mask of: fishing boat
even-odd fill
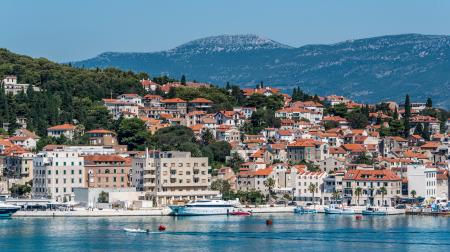
[[[4,203],[5,202],[0,201],[0,217],[9,217],[20,209],[20,206],[13,205]]]
[[[212,200],[199,200],[191,202],[185,205],[173,205],[168,207],[171,209],[171,215],[180,216],[188,216],[211,215],[225,215],[231,213],[238,204],[240,202],[237,200],[233,200],[229,201],[210,199]]]
[[[368,207],[364,210],[362,211],[362,215],[386,215],[388,214],[387,210],[388,209],[384,210],[371,206]]]
[[[337,204],[330,204],[329,206],[324,208],[325,213],[328,214],[333,214],[350,215],[355,214],[355,212],[353,209],[349,208],[345,208]]]
[[[313,214],[317,213],[317,210],[315,209],[311,209],[305,208],[301,206],[298,206],[294,208],[294,213],[303,214]]]

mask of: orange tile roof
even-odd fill
[[[297,140],[297,141],[288,145],[288,147],[315,147],[316,145],[320,145],[323,143],[310,139],[300,139],[302,140]]]
[[[365,146],[361,144],[343,144],[342,147],[346,150],[352,152],[365,152],[366,150]]]
[[[344,180],[368,181],[401,181],[401,178],[399,177],[393,172],[389,170],[349,170],[345,175],[343,179]]]
[[[77,127],[75,125],[69,124],[61,124],[63,125],[58,125],[50,127],[46,130],[50,131],[63,130],[63,131],[68,130],[73,130]]]
[[[85,132],[88,134],[115,134],[114,132],[109,130],[103,129],[96,129],[92,130]]]
[[[173,98],[171,99],[165,99],[161,100],[161,103],[186,103],[186,101],[180,98]]]
[[[190,103],[213,103],[212,101],[204,98],[198,98],[191,100]]]

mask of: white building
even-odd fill
[[[50,198],[59,202],[69,201],[73,200],[74,196],[73,189],[80,187],[86,187],[84,168],[84,159],[78,152],[72,151],[51,151],[38,153],[37,157],[33,158],[33,164],[34,168],[33,173],[34,175],[32,191],[32,196],[39,198]]]
[[[143,191],[147,192],[148,197],[153,199],[159,205],[166,205],[176,203],[176,201],[185,201],[194,200],[198,198],[208,198],[218,195],[219,191],[213,191],[209,189],[211,181],[208,172],[210,168],[207,157],[191,157],[191,152],[181,152],[173,151],[163,152],[155,151],[151,153],[146,153],[145,157],[132,159],[132,184],[136,187],[138,191]]]
[[[408,190],[408,194],[411,195],[411,192],[414,191],[416,192],[416,197],[426,197],[427,193],[426,192],[426,178],[425,173],[426,169],[424,165],[419,163],[412,163],[414,164],[409,164],[405,167],[407,167]]]
[[[3,85],[5,90],[5,94],[9,94],[16,95],[23,91],[25,93],[26,93],[29,86],[29,84],[21,84],[17,82],[17,77],[12,75],[10,76],[5,76],[3,80],[0,83],[1,84]],[[40,91],[40,89],[36,87],[32,86],[35,91]]]

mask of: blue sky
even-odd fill
[[[131,0],[125,1],[111,0],[107,1],[85,0],[62,1],[58,0],[0,0],[0,46],[15,52],[62,62],[89,58],[106,51],[157,51],[172,48],[190,40],[213,35],[226,34],[257,34],[293,46],[322,43],[332,43],[350,39],[402,33],[450,34],[450,1],[419,0],[340,0],[328,1],[314,0],[310,1],[290,0],[279,1],[249,0],[173,0],[151,1]]]

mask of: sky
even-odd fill
[[[71,1],[51,0],[0,0],[0,48],[6,48],[17,53],[38,57],[44,57],[59,62],[75,61],[90,58],[107,51],[128,52],[150,52],[170,49],[191,40],[209,36],[225,34],[256,34],[295,47],[309,44],[328,44],[353,39],[395,34],[412,33],[450,35],[450,1],[426,0],[329,0],[313,0],[309,1],[295,0],[160,0],[122,0],[76,0]]]

